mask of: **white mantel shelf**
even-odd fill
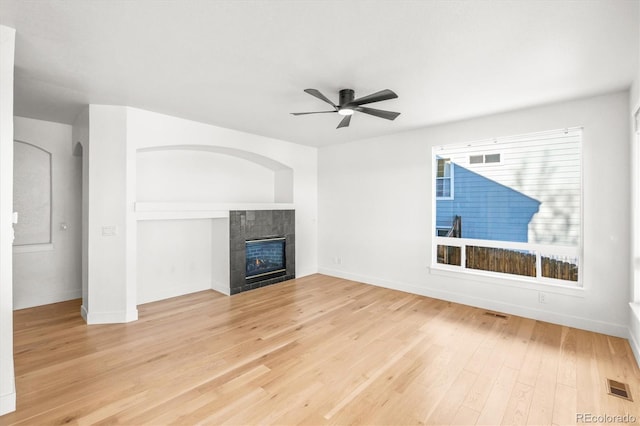
[[[229,218],[229,211],[240,210],[293,210],[295,206],[291,203],[220,203],[192,202],[182,203],[160,202],[136,202],[134,206],[137,220],[163,220],[194,219]]]

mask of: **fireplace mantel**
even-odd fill
[[[198,202],[136,202],[134,208],[137,220],[165,220],[188,219],[229,218],[229,211],[238,210],[294,210],[294,203],[220,203]]]

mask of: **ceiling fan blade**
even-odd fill
[[[388,89],[385,89],[380,91],[354,100],[349,103],[351,105],[361,105],[375,102],[385,100],[397,98],[397,94],[392,91]]]
[[[348,127],[352,116],[350,115],[346,115],[341,121],[337,127],[337,128]]]
[[[336,105],[319,91],[315,89],[306,89],[303,91],[317,98],[322,100],[327,103],[331,105],[335,108],[337,109],[337,105]]]
[[[315,114],[324,113],[334,113],[338,112],[334,110],[332,111],[323,111],[309,112],[305,112],[289,113],[296,116],[301,115]]]
[[[376,109],[365,107],[356,107],[355,110],[361,112],[371,115],[389,120],[393,120],[401,114],[399,112],[395,112]]]

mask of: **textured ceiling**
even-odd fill
[[[0,24],[16,28],[15,115],[71,124],[84,104],[126,105],[311,146],[320,146],[387,134],[455,120],[628,88],[636,74],[639,51],[639,2],[630,0],[578,1],[353,1],[73,0],[60,1],[0,0]],[[337,102],[338,89],[353,88],[359,97],[389,87],[400,97],[368,106],[402,112],[394,122],[356,113],[349,128],[335,129],[341,118],[336,113],[293,117],[288,112],[325,110],[327,105],[302,91],[314,87]]]

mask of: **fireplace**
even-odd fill
[[[238,210],[229,212],[230,290],[230,295],[278,283],[295,278],[296,241],[295,236],[295,210]]]
[[[252,283],[286,275],[286,238],[282,236],[250,240],[245,241],[245,256],[246,260],[245,279],[247,283]]]

